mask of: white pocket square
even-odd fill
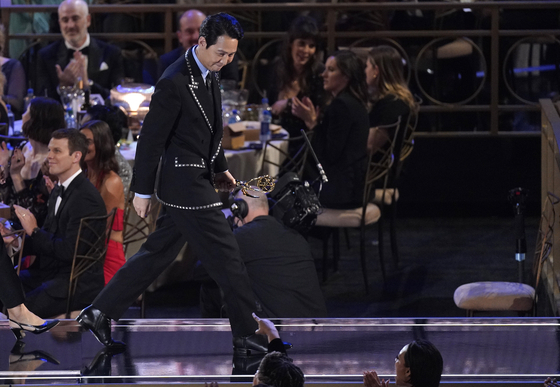
[[[100,66],[99,72],[100,71],[108,70],[109,68],[109,67],[106,62],[102,62]]]

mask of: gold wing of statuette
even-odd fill
[[[271,176],[267,175],[263,175],[246,181],[237,181],[237,187],[239,187],[244,195],[254,198],[257,198],[257,196],[252,195],[247,191],[261,192],[268,193],[272,191],[275,187],[275,183]]]

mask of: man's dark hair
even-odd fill
[[[259,366],[257,374],[257,378],[260,384],[264,384],[275,387],[304,387],[304,375],[302,371],[298,366],[294,365],[292,359],[279,352],[271,352],[264,357]]]
[[[49,145],[48,144],[54,131],[66,127],[64,112],[62,105],[54,99],[43,97],[38,97],[31,100],[29,109],[30,113],[29,120],[23,124],[22,129],[24,135],[33,140],[45,145]]]
[[[127,119],[126,115],[119,107],[111,105],[94,105],[87,110],[87,115],[93,120],[97,120],[104,121],[109,127],[112,134],[112,139],[114,140],[114,144],[117,144],[122,137],[122,129],[127,127]]]
[[[426,340],[415,340],[410,343],[404,356],[405,366],[410,368],[410,382],[413,387],[438,387],[441,379],[441,375],[443,371],[443,359],[438,349],[430,342]]]
[[[84,160],[87,153],[88,147],[88,142],[86,136],[76,129],[59,129],[52,133],[52,139],[67,139],[70,155],[77,151],[81,151],[82,155],[80,162],[81,166],[85,165],[84,164]]]
[[[200,28],[199,36],[206,38],[207,48],[215,44],[219,36],[226,35],[233,39],[240,40],[243,38],[244,34],[243,29],[238,21],[234,17],[224,13],[218,13],[207,17],[203,22]]]

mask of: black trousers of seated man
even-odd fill
[[[4,308],[10,309],[22,304],[25,304],[30,311],[41,317],[45,318],[66,312],[67,303],[67,299],[54,297],[49,294],[47,290],[47,284],[42,283],[40,278],[34,278],[30,276],[28,271],[21,271],[21,277],[18,277],[12,261],[6,251],[3,240],[0,237],[0,311]]]
[[[249,336],[255,332],[257,326],[250,313],[259,313],[258,305],[250,284],[246,269],[239,253],[239,248],[225,217],[219,208],[200,210],[183,210],[164,206],[158,219],[156,229],[148,238],[137,253],[127,261],[93,302],[93,306],[114,320],[118,320],[143,291],[172,263],[186,241],[192,247],[193,251],[203,264],[212,278],[218,283],[224,293],[233,336]]]

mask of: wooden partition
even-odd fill
[[[554,103],[549,99],[541,99],[540,102],[542,114],[541,161],[541,201],[543,209],[549,192],[560,197],[560,117],[559,113],[560,107],[560,103]],[[554,233],[552,250],[543,266],[542,278],[543,284],[551,301],[554,314],[558,315],[560,308],[560,205],[556,205],[556,217],[554,225]],[[555,259],[558,254],[559,259]]]

